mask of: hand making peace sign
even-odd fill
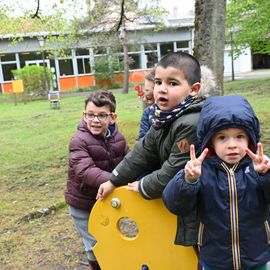
[[[195,151],[195,147],[194,145],[190,145],[190,159],[185,166],[184,170],[185,174],[185,180],[189,181],[190,182],[194,182],[200,177],[201,173],[201,167],[202,163],[206,156],[208,152],[208,150],[206,147],[198,158],[196,158]]]
[[[261,143],[258,143],[258,149],[257,154],[254,154],[250,149],[246,149],[246,152],[251,159],[252,159],[255,171],[261,174],[266,174],[270,169],[270,162],[269,158],[265,155],[263,153],[263,147]]]

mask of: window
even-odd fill
[[[4,81],[9,81],[13,79],[14,77],[11,71],[13,70],[17,70],[17,66],[16,63],[11,63],[13,64],[2,64],[3,76]]]
[[[174,51],[173,42],[169,43],[160,43],[160,48],[161,56],[163,56],[169,53]]]
[[[176,42],[177,48],[188,48],[189,46],[189,41],[178,41]]]
[[[157,51],[157,44],[155,43],[146,43],[148,44],[144,44],[144,48],[145,52],[149,51],[152,52],[153,51]]]
[[[78,74],[87,74],[91,73],[90,56],[89,49],[76,49],[76,57],[78,72]]]
[[[63,57],[58,59],[59,65],[59,70],[60,76],[63,76],[74,75],[74,71],[72,59],[71,54],[71,50],[69,49],[67,50],[65,50],[62,55],[65,57]]]
[[[11,71],[13,70],[17,70],[16,58],[15,54],[1,54],[0,57],[0,61],[1,59],[0,65],[2,66],[3,80],[4,81],[10,81],[15,78],[14,77]]]
[[[16,61],[16,59],[15,54],[2,54],[1,56],[0,54],[1,62]]]
[[[158,61],[158,56],[156,52],[152,52],[154,53],[145,53],[146,57],[146,62],[147,68],[151,68],[155,66]]]
[[[59,59],[59,68],[60,76],[62,76],[73,75],[74,73],[72,61],[72,59]]]
[[[77,64],[78,70],[78,74],[84,74],[91,73],[90,60],[89,56],[88,58],[77,58]]]
[[[85,56],[89,55],[89,50],[87,49],[76,49],[76,56]]]
[[[133,53],[129,53],[128,56],[129,66],[131,70],[138,69],[142,68],[141,67],[140,55],[139,53],[137,54]]]
[[[155,65],[158,61],[157,46],[158,45],[154,43],[150,43],[148,44],[144,44],[144,48],[146,59],[146,64],[147,68],[151,68],[155,66]]]
[[[176,44],[176,50],[178,51],[182,51],[188,53],[189,53],[189,41],[177,41]]]

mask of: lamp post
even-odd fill
[[[129,89],[129,68],[128,51],[128,46],[127,41],[126,32],[125,28],[121,26],[119,30],[119,38],[121,43],[123,47],[124,59],[124,83],[122,93],[124,94],[128,93]]]
[[[47,75],[46,68],[45,57],[44,50],[45,40],[43,36],[38,36],[39,46],[40,44],[41,49],[42,57],[44,72],[44,76],[45,90],[47,96],[48,94],[48,86]]]

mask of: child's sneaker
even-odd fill
[[[88,269],[91,270],[101,270],[101,269],[97,261],[89,261],[90,268]]]

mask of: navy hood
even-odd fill
[[[197,130],[197,134],[198,142],[202,151],[207,145],[212,136],[218,131],[228,128],[242,128],[249,133],[251,139],[251,143],[255,148],[251,150],[256,150],[260,137],[260,129],[259,122],[251,106],[247,100],[243,96],[235,95],[230,96],[216,96],[208,97],[204,104],[200,114]]]

